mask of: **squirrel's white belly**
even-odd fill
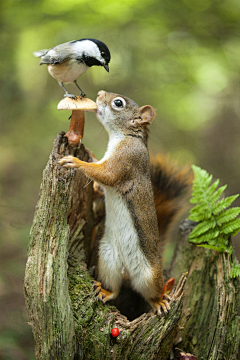
[[[55,65],[48,65],[48,70],[49,72],[57,81],[62,82],[72,82],[76,80],[80,76],[89,68],[86,64],[82,63],[79,63],[74,59],[67,62]]]
[[[105,187],[106,218],[105,231],[104,235],[100,242],[99,255],[100,255],[99,270],[101,279],[107,287],[114,289],[116,285],[120,285],[126,274],[127,274],[134,288],[144,295],[144,289],[149,288],[147,285],[152,281],[152,273],[151,268],[139,245],[138,235],[126,203],[123,197],[115,188],[109,187]]]

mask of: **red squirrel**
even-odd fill
[[[181,210],[181,195],[188,189],[191,182],[191,176],[184,172],[175,173],[171,168],[166,168],[159,157],[151,166],[147,146],[148,128],[155,116],[155,110],[149,105],[139,107],[133,100],[121,95],[100,91],[97,96],[97,117],[109,134],[108,148],[104,156],[100,161],[88,163],[71,156],[66,156],[60,160],[59,164],[67,168],[74,168],[79,169],[96,182],[104,189],[106,210],[105,231],[99,245],[99,259],[97,272],[100,282],[94,280],[94,286],[98,300],[105,302],[114,299],[118,296],[123,279],[130,279],[132,287],[144,297],[150,304],[155,312],[160,316],[162,308],[166,314],[170,308],[170,297],[161,295],[164,284],[159,241],[164,238],[168,231],[169,226]]]

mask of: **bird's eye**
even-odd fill
[[[105,54],[105,52],[101,52],[101,55],[104,56]]]
[[[123,109],[126,105],[126,103],[124,99],[120,97],[116,97],[118,98],[113,99],[112,103],[112,107],[116,110],[120,110]]]

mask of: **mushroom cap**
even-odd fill
[[[87,111],[96,112],[97,108],[97,106],[95,102],[90,99],[78,96],[76,96],[76,99],[75,99],[68,97],[63,98],[59,103],[57,107],[58,110],[78,110]]]

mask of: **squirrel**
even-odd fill
[[[161,315],[163,310],[166,314],[170,309],[170,297],[163,294],[164,281],[162,269],[160,240],[165,238],[171,225],[183,208],[182,196],[190,187],[192,180],[191,175],[185,171],[179,172],[165,164],[163,159],[158,157],[150,165],[150,160],[147,146],[148,128],[155,116],[155,110],[149,105],[139,107],[133,100],[121,95],[100,91],[97,95],[97,110],[96,115],[109,134],[109,140],[107,150],[104,156],[100,161],[87,163],[71,156],[66,156],[59,160],[59,164],[67,168],[76,168],[84,172],[86,176],[95,181],[104,189],[106,210],[105,230],[99,245],[99,258],[97,271],[100,282],[93,280],[96,298],[104,303],[117,297],[119,293],[123,279],[129,279],[133,288],[143,296],[150,304],[156,314]]]

